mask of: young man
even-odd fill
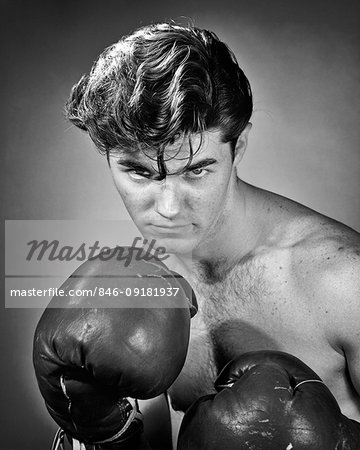
[[[298,357],[319,375],[334,395],[344,415],[360,422],[360,259],[359,234],[346,226],[288,199],[246,183],[238,177],[238,168],[247,145],[252,109],[252,97],[249,83],[228,47],[209,31],[164,24],[145,27],[108,48],[99,58],[89,75],[83,77],[74,88],[67,105],[67,116],[77,126],[87,131],[99,150],[107,155],[114,182],[134,222],[144,237],[154,239],[172,255],[170,266],[184,276],[194,288],[200,309],[192,322],[192,334],[185,367],[169,391],[173,409],[184,411],[200,396],[213,391],[213,382],[225,363],[248,351],[271,350],[286,352]]]

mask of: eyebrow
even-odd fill
[[[149,172],[149,168],[131,159],[119,159],[117,162],[118,164],[132,169],[139,170],[148,170]]]
[[[142,164],[135,161],[132,159],[127,158],[123,159],[118,159],[118,164],[132,169],[141,171],[145,170],[150,171],[151,169]],[[186,168],[186,171],[190,171],[206,167],[213,164],[217,163],[217,160],[213,158],[206,158],[202,160],[190,165],[190,166]]]
[[[217,163],[217,160],[213,158],[205,158],[205,159],[191,165],[185,170],[190,171],[201,168],[206,167],[213,164]]]

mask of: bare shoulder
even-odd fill
[[[308,278],[313,276],[318,282],[320,276],[334,287],[347,277],[359,274],[360,264],[360,234],[343,224],[321,215],[315,215],[306,219],[297,239],[293,246],[294,263],[298,266],[299,274],[306,272]]]
[[[307,230],[304,230],[302,237],[293,247],[293,272],[298,279],[299,284],[311,300],[312,304],[318,315],[320,324],[328,329],[329,336],[343,348],[347,343],[351,344],[356,334],[359,339],[360,307],[360,235],[352,229],[338,222],[323,216],[314,215],[314,217],[308,219]]]
[[[309,286],[312,291],[316,286],[323,289],[326,287],[330,289],[338,287],[342,284],[342,290],[354,284],[348,284],[351,277],[354,281],[359,279],[360,255],[360,234],[348,226],[312,210],[303,205],[281,196],[268,194],[271,203],[276,205],[276,224],[273,228],[272,236],[275,236],[276,248],[286,250],[291,274],[305,287]]]

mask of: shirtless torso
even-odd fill
[[[289,200],[266,192],[266,198],[272,231],[266,242],[226,272],[220,274],[216,268],[203,267],[185,274],[193,286],[199,303],[199,311],[192,321],[192,335],[187,359],[182,372],[169,392],[173,408],[183,411],[200,396],[213,391],[213,381],[226,362],[245,352],[257,350],[275,350],[287,352],[303,360],[322,378],[336,398],[344,414],[356,420],[360,420],[360,398],[351,380],[344,348],[347,339],[346,320],[359,320],[359,315],[350,319],[354,306],[347,297],[345,284],[359,260],[359,242],[357,233],[347,227]],[[343,291],[344,297],[338,298]],[[349,330],[353,329],[350,323]]]

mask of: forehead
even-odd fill
[[[164,147],[164,161],[167,167],[173,170],[179,170],[186,165],[191,154],[193,155],[192,164],[207,158],[213,158],[220,160],[225,157],[225,151],[229,152],[229,144],[222,142],[222,133],[218,130],[210,130],[202,133],[198,133],[180,137],[173,143]],[[156,165],[158,155],[158,151],[150,149],[142,150],[134,149],[129,151],[129,149],[118,149],[115,155],[121,159],[132,160],[147,165],[152,162]]]

